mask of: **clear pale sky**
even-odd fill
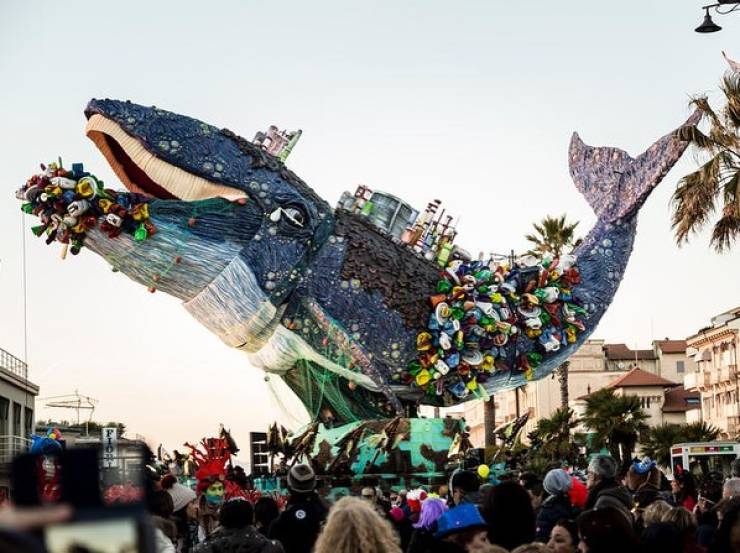
[[[635,155],[685,119],[689,94],[714,91],[726,67],[720,50],[740,60],[740,14],[716,18],[725,31],[705,37],[692,32],[702,19],[699,1],[653,0],[610,3],[575,0],[559,2],[323,1],[33,2],[4,0],[0,6],[0,166],[3,173],[0,201],[0,346],[23,357],[23,330],[21,213],[13,192],[43,163],[61,156],[69,164],[78,160],[109,183],[118,182],[95,146],[83,135],[85,103],[92,97],[127,99],[194,116],[250,137],[270,124],[305,131],[288,164],[330,203],[359,183],[398,194],[419,208],[439,197],[450,212],[461,215],[459,243],[471,251],[522,249],[532,222],[548,214],[568,213],[586,234],[595,218],[573,186],[567,170],[567,145],[575,129],[588,144],[620,146]],[[42,397],[79,392],[98,398],[96,420],[123,420],[131,429],[171,448],[214,432],[221,421],[231,427],[246,453],[248,431],[263,430],[274,418],[291,425],[293,419],[276,403],[260,372],[250,367],[242,354],[228,348],[191,318],[173,298],[147,292],[88,251],[62,262],[57,244],[48,247],[27,230],[28,318],[28,360]],[[620,290],[593,337],[645,348],[655,338],[683,338],[707,324],[711,316],[740,304],[739,251],[721,256],[709,250],[706,232],[678,249],[670,231],[669,199],[678,179],[695,166],[687,154],[642,208],[635,250]],[[279,393],[288,411],[301,417],[300,404],[281,388]],[[42,408],[37,415],[72,418],[73,413]]]

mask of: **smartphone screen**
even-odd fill
[[[49,553],[148,553],[141,545],[140,529],[136,519],[132,518],[115,518],[109,519],[74,522],[47,526],[44,531],[46,548]]]

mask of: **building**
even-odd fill
[[[664,388],[639,392],[660,399],[650,400],[651,409],[655,410],[657,405],[661,406],[650,419],[659,424],[663,421],[684,421],[699,416],[695,406],[696,394],[682,389],[679,385],[683,380],[682,372],[694,370],[694,360],[686,356],[686,341],[666,339],[652,342],[652,349],[634,350],[623,344],[607,344],[604,340],[594,339],[588,340],[569,358],[568,381],[568,405],[576,411],[584,405],[577,400],[609,385],[636,369],[670,382],[666,389],[675,389],[667,396]],[[524,437],[535,428],[538,420],[551,416],[562,404],[560,377],[556,371],[547,377],[520,387],[494,395],[496,427],[510,421],[525,413],[529,413],[529,419],[523,430]],[[482,401],[466,402],[464,416],[471,429],[470,434],[472,443],[476,446],[482,446],[485,442],[484,414]],[[665,405],[671,414],[661,411]]]
[[[27,450],[29,439],[34,427],[35,418],[35,400],[39,392],[39,387],[28,380],[28,367],[24,362],[0,348],[0,504],[7,495],[9,487],[9,464],[15,456]]]
[[[739,394],[738,377],[738,349],[740,345],[740,306],[711,318],[711,325],[703,328],[687,339],[687,351],[693,358],[695,365],[685,374],[684,383],[686,389],[700,393],[701,402],[701,419],[720,429],[722,438],[736,439],[740,433],[740,407],[738,403]]]
[[[648,416],[646,423],[649,426],[658,426],[665,423],[685,424],[687,420],[687,413],[691,411],[697,411],[699,399],[697,392],[688,392],[679,384],[635,366],[627,373],[609,383],[605,388],[613,389],[616,396],[620,397],[631,396],[637,396],[640,400],[641,407]],[[571,405],[578,416],[584,416],[586,401],[590,394],[578,397]]]

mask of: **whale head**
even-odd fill
[[[305,265],[327,237],[333,225],[333,209],[276,158],[232,132],[183,115],[126,101],[93,99],[86,108],[86,135],[93,141],[129,192],[147,198],[152,223],[159,231],[141,243],[124,233],[111,241],[98,227],[89,231],[84,245],[107,259],[115,268],[143,285],[179,297],[192,314],[231,345],[255,351],[279,322],[279,307],[294,288]],[[240,294],[238,313],[222,313],[227,302],[218,293],[224,293],[228,279],[238,279]]]

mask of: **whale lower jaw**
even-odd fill
[[[311,361],[342,377],[349,379],[371,391],[378,391],[378,386],[368,377],[339,365],[318,353],[301,337],[280,324],[284,307],[276,308],[261,289],[253,272],[240,257],[236,257],[215,279],[196,296],[182,305],[197,320],[215,334],[227,345],[247,353],[250,364],[267,372],[281,375],[292,369],[299,360]]]

